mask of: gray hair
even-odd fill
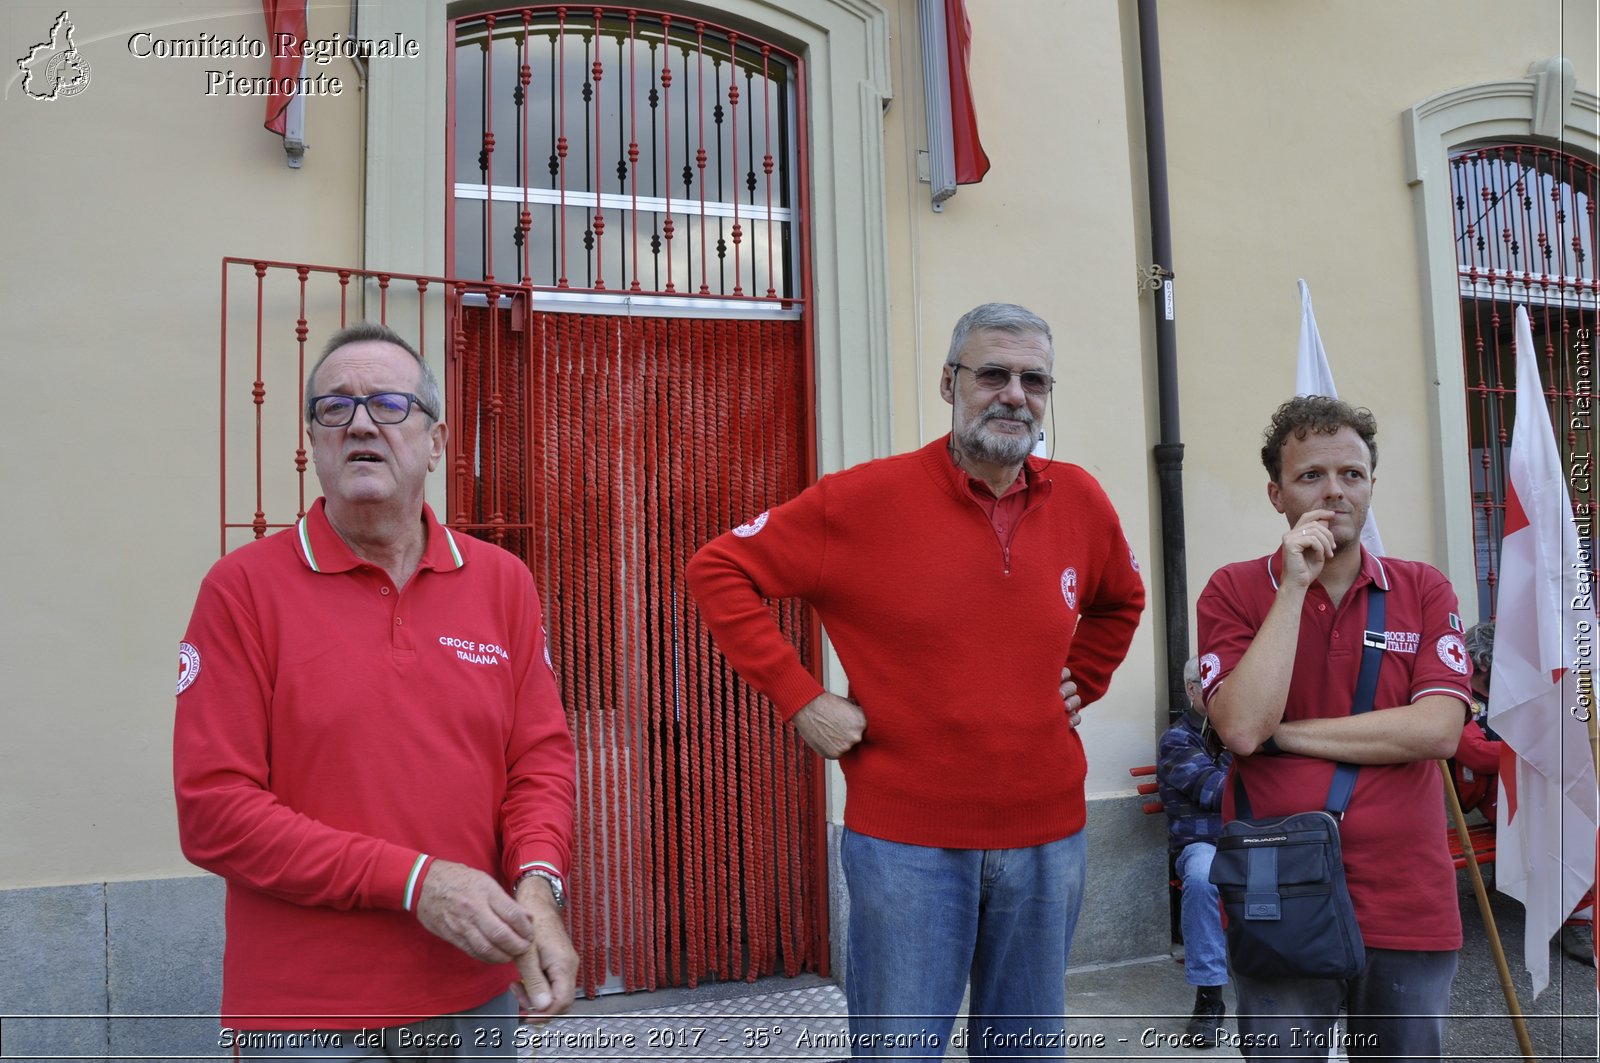
[[[332,335],[308,374],[305,387],[306,405],[304,413],[308,425],[313,420],[311,399],[315,396],[314,380],[323,363],[341,347],[360,342],[384,342],[399,347],[408,353],[418,364],[420,369],[416,395],[423,410],[432,420],[438,421],[442,413],[440,388],[436,377],[421,355],[404,337],[384,324],[363,320],[340,329]]]
[[[1495,632],[1495,624],[1491,621],[1475,624],[1465,632],[1464,641],[1468,655],[1471,660],[1475,670],[1488,674],[1492,669]]]
[[[945,365],[958,365],[968,338],[973,331],[994,330],[1018,334],[1038,334],[1044,337],[1052,362],[1055,354],[1050,326],[1043,319],[1020,305],[1008,303],[985,303],[969,311],[958,320],[953,331]]]
[[[1186,687],[1199,684],[1200,674],[1199,657],[1190,657],[1185,663],[1183,670],[1183,680]]]

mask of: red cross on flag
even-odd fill
[[[1516,409],[1509,459],[1488,721],[1516,756],[1501,774],[1501,797],[1497,810],[1496,888],[1520,901],[1525,907],[1525,962],[1536,996],[1549,984],[1549,942],[1593,882],[1596,869],[1597,792],[1587,721],[1596,708],[1589,678],[1596,652],[1596,615],[1592,605],[1591,550],[1577,536],[1565,473],[1544,399],[1526,309],[1518,307],[1515,321]]]

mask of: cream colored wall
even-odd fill
[[[220,259],[231,254],[349,264],[357,257],[359,92],[348,60],[322,68],[346,81],[342,97],[310,100],[306,166],[290,171],[279,138],[262,129],[263,99],[205,97],[205,69],[234,69],[242,76],[265,76],[267,60],[133,58],[126,40],[141,29],[163,37],[265,35],[259,4],[160,5],[88,0],[71,5],[76,44],[92,71],[84,93],[47,103],[25,98],[12,60],[46,37],[61,6],[8,5],[0,22],[1,98],[0,243],[8,251],[0,268],[0,377],[10,410],[4,421],[3,617],[0,764],[0,888],[192,874],[177,847],[170,779],[170,743],[177,650],[198,583],[218,551],[218,459],[216,419]],[[346,29],[346,7],[313,7],[313,36]]]
[[[1160,4],[1186,455],[1185,483],[1192,597],[1220,564],[1271,551],[1284,525],[1265,500],[1265,473],[1259,462],[1260,432],[1275,405],[1293,393],[1299,312],[1296,278],[1306,278],[1340,397],[1374,409],[1380,428],[1375,508],[1388,552],[1445,566],[1470,612],[1473,598],[1471,564],[1448,565],[1441,522],[1466,520],[1466,506],[1443,513],[1434,483],[1466,455],[1441,452],[1435,418],[1460,410],[1461,396],[1435,394],[1434,359],[1424,328],[1423,263],[1400,120],[1406,108],[1445,90],[1478,82],[1521,78],[1534,61],[1564,53],[1575,63],[1578,85],[1594,92],[1596,17],[1593,5],[1539,0],[1509,8],[1486,1],[1398,4],[1383,0],[1285,4],[1231,0],[1187,0]]]
[[[199,579],[216,554],[215,417],[219,258],[228,253],[358,265],[363,251],[384,250],[384,267],[437,272],[440,174],[397,166],[419,100],[424,146],[439,135],[438,57],[377,70],[369,214],[383,230],[361,233],[360,95],[312,101],[306,168],[288,170],[278,139],[260,129],[261,100],[203,97],[205,68],[219,64],[262,75],[265,61],[133,60],[125,40],[140,28],[175,36],[262,34],[257,9],[143,7],[101,0],[72,7],[93,84],[80,96],[46,104],[22,98],[14,76],[0,102],[0,240],[0,325],[8,396],[3,656],[5,741],[0,742],[0,888],[189,873],[175,843],[168,771],[174,652]],[[1024,0],[970,3],[977,105],[993,171],[934,214],[915,168],[924,137],[914,0],[735,0],[727,6],[809,41],[823,468],[915,446],[946,431],[948,409],[936,395],[937,370],[955,317],[989,298],[1024,302],[1053,322],[1058,340],[1056,455],[1087,466],[1107,487],[1146,570],[1152,605],[1110,696],[1085,719],[1093,793],[1126,791],[1125,766],[1149,759],[1161,717],[1159,543],[1149,455],[1155,436],[1148,301],[1133,280],[1147,254],[1132,0],[1117,5]],[[1529,63],[1566,49],[1585,88],[1596,85],[1593,8],[1538,0],[1515,20],[1486,0],[1397,5],[1377,0],[1323,4],[1188,0],[1161,5],[1177,273],[1191,599],[1217,564],[1270,549],[1278,529],[1254,458],[1261,422],[1293,385],[1297,275],[1310,280],[1337,381],[1346,396],[1374,406],[1383,428],[1378,510],[1392,552],[1427,558],[1438,518],[1423,505],[1437,461],[1420,318],[1419,254],[1402,158],[1400,113],[1451,86],[1522,76]],[[45,34],[58,9],[10,6],[0,24],[0,55],[18,56]],[[363,29],[410,22],[410,4],[363,7]],[[314,35],[345,29],[347,8],[313,10]],[[435,35],[445,7],[432,0],[427,32]]]
[[[1164,679],[1159,673],[1160,636],[1158,515],[1152,510],[1150,448],[1154,441],[1141,324],[1151,311],[1136,285],[1138,229],[1125,100],[1123,32],[1116,5],[1029,0],[969,4],[974,86],[982,143],[993,167],[981,183],[962,187],[938,214],[930,207],[929,186],[917,180],[915,151],[926,146],[916,0],[892,4],[896,98],[886,117],[893,320],[896,448],[911,448],[949,431],[950,407],[938,396],[937,381],[955,320],[970,307],[990,300],[1022,303],[1051,322],[1055,340],[1057,384],[1046,426],[1057,458],[1085,466],[1107,489],[1142,564],[1151,601],[1129,655],[1106,698],[1086,713],[1082,732],[1089,758],[1089,793],[1128,790],[1127,767],[1152,760],[1159,719],[1164,727]],[[999,633],[967,633],[990,641],[1002,659],[1005,639]]]

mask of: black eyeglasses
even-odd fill
[[[998,391],[1007,387],[1013,377],[1018,378],[1025,393],[1036,396],[1049,395],[1055,382],[1053,377],[1041,371],[1026,371],[1018,372],[994,365],[973,367],[957,362],[952,367],[957,374],[961,369],[969,370],[978,388],[990,391]]]
[[[352,422],[357,408],[365,405],[369,416],[374,423],[384,425],[398,424],[406,419],[413,404],[433,419],[438,418],[415,394],[399,392],[381,392],[365,396],[331,394],[312,397],[308,403],[312,418],[319,425],[332,428],[348,426]]]

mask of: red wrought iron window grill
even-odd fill
[[[1595,388],[1594,333],[1600,284],[1596,278],[1596,195],[1600,190],[1600,171],[1593,161],[1544,145],[1509,143],[1477,146],[1451,154],[1451,173],[1472,484],[1472,512],[1479,614],[1485,620],[1494,616],[1505,508],[1505,477],[1515,410],[1514,308],[1527,306],[1541,375],[1559,447],[1567,466],[1579,532],[1589,548],[1591,576],[1595,567],[1597,483],[1593,403]]]
[[[798,317],[801,290],[798,176],[803,169],[798,57],[770,44],[700,20],[639,9],[542,5],[455,21],[450,56],[453,93],[447,179],[452,193],[447,250],[450,275],[538,289],[541,310],[577,301],[586,312],[635,312]]]

